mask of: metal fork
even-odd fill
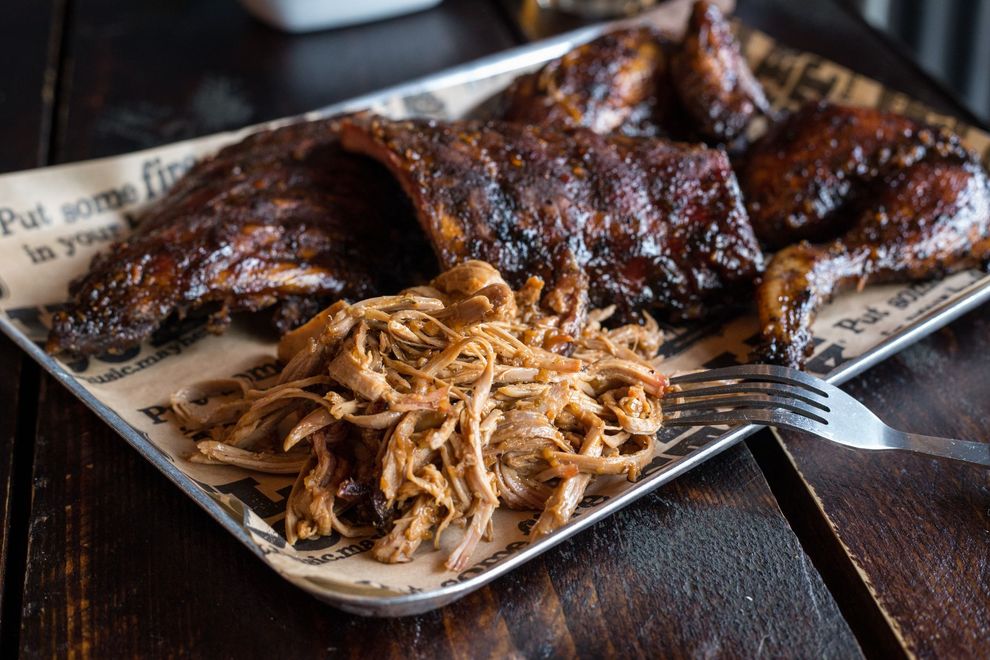
[[[890,428],[861,403],[835,386],[799,370],[771,365],[744,365],[690,373],[673,377],[669,381],[680,389],[665,393],[663,402],[664,424],[670,426],[698,426],[748,423],[788,428],[810,433],[843,445],[863,449],[897,449],[917,452],[990,467],[990,444],[907,433]]]

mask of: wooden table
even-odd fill
[[[347,656],[742,656],[987,656],[990,645],[990,472],[914,456],[863,454],[795,434],[762,433],[500,580],[444,609],[416,617],[381,621],[347,615],[313,600],[266,569],[63,388],[20,354],[8,340],[0,338],[0,599],[0,657],[52,655]],[[7,0],[0,28],[0,170],[7,171],[120,153],[311,109],[498,51],[566,25],[567,20],[537,20],[533,1],[446,0],[437,10],[376,24],[298,37],[279,34],[249,19],[232,0],[117,2],[106,0]],[[893,423],[921,433],[990,439],[990,307],[969,315],[850,383],[846,388]],[[786,44],[820,53],[973,122],[955,100],[852,14],[828,0],[740,0],[739,16]]]

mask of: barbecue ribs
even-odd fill
[[[284,331],[318,311],[326,300],[342,297],[364,298],[374,293],[396,290],[417,280],[416,272],[428,276],[434,262],[402,193],[385,170],[372,161],[347,153],[339,147],[337,119],[296,124],[255,134],[195,166],[162,201],[147,211],[134,234],[95,258],[88,273],[70,285],[71,304],[55,316],[47,348],[52,353],[85,354],[129,347],[146,338],[173,314],[212,308],[211,326],[215,331],[226,325],[231,311],[260,309],[281,302],[275,321]]]
[[[926,279],[984,264],[990,257],[990,185],[986,171],[953,134],[899,116],[870,109],[820,104],[804,107],[756,146],[743,174],[752,219],[763,242],[773,245],[800,240],[774,254],[757,293],[764,342],[760,357],[783,365],[802,366],[812,348],[811,325],[819,308],[841,289],[868,283]]]
[[[489,261],[516,287],[534,274],[549,283],[551,306],[558,300],[558,311],[579,319],[586,299],[596,306],[617,305],[620,318],[630,319],[639,307],[658,309],[672,317],[696,318],[711,305],[729,303],[740,290],[748,289],[762,267],[762,256],[744,209],[736,181],[725,152],[655,139],[599,135],[583,128],[564,131],[500,122],[410,120],[398,122],[366,115],[345,122],[342,132],[344,147],[377,159],[390,169],[407,193],[444,269],[469,258]]]

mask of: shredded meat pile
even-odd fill
[[[661,425],[660,399],[669,381],[651,366],[661,340],[655,322],[604,329],[610,309],[591,311],[575,337],[563,333],[558,316],[548,315],[540,304],[543,282],[535,277],[514,293],[490,264],[471,260],[440,275],[428,285],[352,304],[339,301],[281,340],[278,356],[287,362],[276,382],[260,390],[240,381],[212,381],[173,394],[172,406],[186,431],[209,431],[212,439],[200,441],[193,461],[227,463],[274,473],[299,473],[287,503],[286,534],[290,543],[338,532],[348,537],[382,533],[372,550],[374,558],[387,563],[410,561],[421,543],[432,538],[438,548],[441,535],[453,524],[465,530],[445,565],[452,571],[465,569],[478,542],[492,534],[491,516],[498,506],[542,512],[531,534],[536,538],[567,523],[595,474],[624,474],[632,480],[653,457],[654,436]]]

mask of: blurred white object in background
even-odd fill
[[[245,8],[258,19],[274,27],[289,32],[306,32],[338,27],[373,21],[426,9],[438,5],[442,0],[240,0]]]

